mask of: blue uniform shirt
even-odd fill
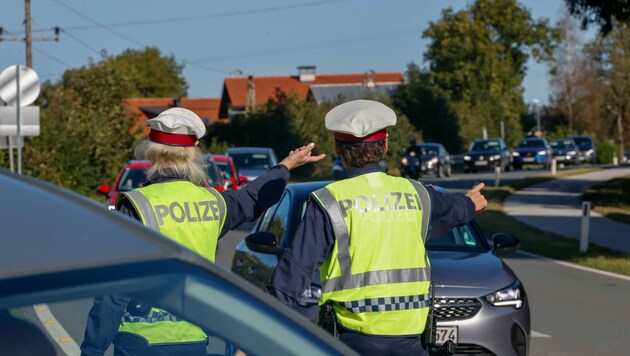
[[[226,219],[219,238],[225,235],[229,230],[233,229],[246,222],[255,220],[267,209],[279,201],[289,178],[289,171],[285,165],[277,165],[264,174],[237,191],[228,190],[221,193],[226,202]],[[113,341],[120,325],[124,310],[130,302],[129,298],[114,295],[112,296],[96,297],[89,313],[84,340],[81,346],[82,355],[86,356],[93,355],[102,355]],[[120,212],[140,220],[138,214],[130,203],[126,200],[120,208]],[[158,184],[180,178],[169,176],[151,177],[147,184]]]
[[[303,220],[298,227],[290,248],[284,252],[273,274],[271,282],[267,287],[267,293],[275,296],[284,304],[292,306],[309,285],[315,272],[325,260],[334,245],[334,233],[326,212],[315,201],[309,201]],[[428,239],[434,236],[438,237],[447,233],[455,227],[465,224],[473,219],[475,214],[475,206],[471,199],[460,193],[447,193],[439,192],[430,186],[427,186],[432,205]],[[374,163],[361,168],[354,167],[347,170],[349,178],[364,174],[383,171],[378,164]]]

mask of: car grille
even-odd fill
[[[434,311],[434,315],[437,321],[448,321],[469,319],[475,316],[482,306],[481,302],[474,298],[436,298]]]
[[[456,356],[466,355],[487,356],[494,356],[495,354],[483,347],[478,345],[468,344],[457,344],[455,353],[451,355]]]

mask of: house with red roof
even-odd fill
[[[315,66],[300,66],[298,75],[290,76],[242,76],[225,78],[219,112],[219,119],[231,119],[236,115],[240,115],[275,98],[280,91],[288,96],[294,95],[305,100],[313,100],[319,103],[328,101],[333,102],[341,99],[346,100],[351,100],[363,98],[375,98],[391,95],[404,80],[403,74],[399,72],[387,72],[377,73],[373,71],[354,74],[315,74]]]

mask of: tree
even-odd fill
[[[60,82],[44,84],[38,103],[41,107],[41,135],[32,139],[24,150],[25,173],[71,189],[85,195],[93,194],[96,185],[113,180],[124,162],[132,158],[132,149],[141,136],[128,130],[136,120],[128,110],[124,103],[126,99],[140,96],[142,92],[170,96],[185,93],[186,84],[181,82],[181,66],[172,67],[173,58],[169,57],[161,58],[157,50],[147,49],[142,51],[126,51],[119,56],[108,58],[81,68],[66,71]],[[172,69],[141,80],[138,76],[145,71],[144,67]],[[168,90],[164,85],[165,81],[174,83]],[[163,60],[164,66],[156,65]]]
[[[549,58],[552,50],[553,40],[556,34],[548,25],[547,20],[534,21],[527,10],[513,0],[477,0],[465,10],[454,12],[451,8],[443,10],[441,19],[437,22],[432,22],[422,36],[431,40],[424,58],[429,64],[431,82],[444,93],[457,117],[462,139],[468,143],[481,134],[482,127],[486,127],[491,136],[500,136],[502,122],[505,128],[507,142],[515,142],[521,137],[520,114],[526,110],[522,97],[523,93],[522,82],[526,73],[526,62],[531,54],[538,60]]]
[[[618,0],[614,1],[608,0],[565,0],[571,14],[581,19],[583,28],[586,29],[590,25],[598,26],[601,33],[605,35],[612,31],[615,22],[630,24],[630,0]]]

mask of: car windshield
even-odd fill
[[[271,168],[270,164],[270,160],[268,155],[264,153],[235,153],[237,154],[230,153],[230,156],[233,158],[235,165],[241,169],[254,169],[267,170]]]
[[[592,148],[592,142],[590,138],[586,137],[575,137],[574,140],[581,150],[587,150]]]
[[[419,152],[422,155],[438,155],[438,147],[434,146],[419,146],[418,148],[420,149]]]
[[[428,251],[455,251],[478,252],[483,252],[487,250],[484,244],[483,244],[479,235],[470,223],[463,226],[457,227],[450,231],[449,233],[437,238],[431,238],[427,240],[426,247]]]
[[[208,178],[208,184],[212,186],[212,185],[216,185],[220,180],[218,176],[217,175],[217,170],[214,162],[208,162],[207,168]]]
[[[522,140],[519,145],[518,147],[521,148],[532,148],[545,147],[545,145],[543,141],[541,140]]]
[[[500,146],[498,141],[477,141],[472,144],[470,151],[491,151],[498,150]]]
[[[570,140],[555,140],[557,141],[552,141],[550,144],[551,147],[557,149],[570,148],[574,148],[574,142]]]
[[[232,174],[229,163],[227,162],[217,161],[216,163],[222,174],[227,178],[231,178]]]
[[[123,174],[119,182],[118,187],[118,191],[129,191],[141,187],[145,184],[147,180],[146,173],[146,169],[135,168],[137,169],[127,169]]]

